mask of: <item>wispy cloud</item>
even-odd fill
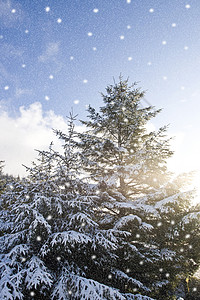
[[[0,0],[0,25],[3,27],[10,28],[15,26],[23,21],[25,17],[25,13],[20,3],[14,1],[6,0]]]
[[[50,60],[55,60],[57,55],[59,54],[60,46],[60,42],[51,42],[47,44],[46,47],[45,51],[38,57],[38,60],[42,62],[48,62]]]

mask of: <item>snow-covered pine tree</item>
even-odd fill
[[[71,114],[69,122],[69,131],[66,135],[57,130],[56,133],[63,143],[64,152],[55,152],[51,144],[49,151],[39,151],[38,162],[33,164],[33,168],[27,168],[29,174],[28,179],[8,187],[6,192],[1,195],[1,226],[2,234],[0,238],[0,246],[1,250],[0,259],[0,296],[1,300],[27,299],[77,300],[86,299],[100,300],[151,299],[140,295],[134,296],[130,293],[124,293],[110,284],[112,273],[117,267],[117,257],[115,253],[121,236],[131,235],[129,232],[111,229],[103,230],[96,221],[96,214],[99,197],[95,192],[94,186],[89,183],[83,182],[78,171],[81,170],[80,157],[79,153],[76,149],[76,134],[74,130],[74,118]],[[132,288],[139,286],[144,292],[147,288],[138,280],[126,278],[123,273],[124,280],[129,283]],[[121,275],[119,271],[115,282],[121,282]]]
[[[151,291],[146,291],[147,295],[154,296],[158,299],[173,299],[176,283],[183,278],[184,280],[195,271],[200,261],[200,256],[197,247],[200,241],[199,224],[199,210],[194,208],[191,203],[192,193],[183,191],[182,182],[172,178],[171,174],[167,170],[167,159],[173,154],[169,146],[170,139],[166,137],[166,125],[157,131],[148,131],[147,123],[161,111],[151,106],[145,107],[142,102],[145,93],[136,88],[136,84],[129,86],[127,80],[123,81],[121,77],[119,83],[106,87],[106,94],[102,94],[105,105],[97,112],[89,106],[89,121],[81,121],[89,130],[79,135],[80,140],[79,147],[82,151],[82,159],[84,163],[84,169],[92,181],[96,182],[99,193],[99,208],[96,212],[96,217],[102,229],[107,230],[124,230],[131,233],[126,238],[122,237],[115,253],[118,257],[118,271],[114,270],[111,274],[110,285],[119,288],[124,292],[137,293],[139,289],[130,287],[129,282],[136,279],[148,286]]]

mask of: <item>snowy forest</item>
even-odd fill
[[[54,128],[54,133],[62,144],[62,151],[57,151],[52,143],[46,151],[38,150],[38,159],[30,166],[26,166],[27,176],[22,178],[4,174],[4,162],[1,162],[0,174],[0,300],[27,300],[31,299],[40,300],[105,300],[200,299],[200,286],[199,279],[193,276],[200,266],[200,204],[194,205],[195,192],[187,187],[191,179],[191,174],[182,174],[176,177],[167,169],[167,161],[173,154],[170,148],[170,139],[167,134],[167,125],[149,133],[146,125],[162,111],[144,103],[144,93],[135,83],[131,85],[120,77],[119,82],[108,86],[102,96],[104,105],[97,110],[89,106],[87,119],[79,122],[87,129],[80,133],[76,129],[77,116],[70,113],[68,119],[68,133]]]

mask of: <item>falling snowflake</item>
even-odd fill
[[[9,86],[5,86],[4,89],[4,90],[8,90],[9,88]]]
[[[45,100],[48,101],[50,100],[49,96],[45,96]]]
[[[50,7],[46,7],[45,10],[47,12],[51,11],[50,10]]]
[[[0,35],[0,39],[3,39],[3,35]]]
[[[186,234],[185,237],[187,239],[191,237],[191,235],[190,234]]]
[[[128,119],[126,118],[125,117],[124,122],[128,123]]]
[[[152,65],[152,62],[148,62],[147,65],[150,66]]]
[[[171,274],[167,273],[165,275],[167,278],[171,276],[169,275]]]
[[[129,4],[131,3],[131,0],[129,0],[125,1]]]
[[[149,10],[150,13],[153,13],[154,11],[153,7],[152,9],[151,7]]]
[[[185,45],[184,50],[188,50],[189,48],[190,47],[186,46]]]
[[[26,261],[26,258],[22,257],[21,256],[21,261],[24,262]]]
[[[74,100],[74,104],[79,104],[79,100]]]
[[[167,80],[167,77],[165,76],[163,76],[163,80]]]
[[[25,68],[27,66],[24,64],[22,64],[22,68]]]
[[[33,291],[31,291],[30,294],[30,296],[35,296],[35,292]]]
[[[174,219],[173,221],[172,219],[171,224],[174,225],[175,223]]]
[[[157,225],[158,227],[162,226],[162,222],[158,222]]]
[[[28,200],[31,198],[29,197],[31,196],[27,195],[24,197]]]
[[[86,225],[83,221],[83,223],[81,223],[81,226],[84,227]]]
[[[131,61],[133,58],[132,57],[128,57],[128,61]]]
[[[73,60],[75,58],[72,56],[70,56],[70,60]]]
[[[127,108],[123,106],[122,109],[122,111],[125,111],[126,109]]]
[[[47,220],[51,220],[52,219],[52,215],[48,215],[47,218]]]
[[[56,261],[60,261],[61,259],[61,257],[59,256],[55,258],[58,260]]]
[[[96,259],[96,255],[92,255],[91,257],[93,260]]]
[[[95,51],[98,49],[95,47],[92,48],[94,52]]]
[[[196,292],[197,290],[196,286],[195,288],[194,286],[193,291]]]
[[[85,79],[84,78],[83,83],[87,84],[85,83],[88,83],[88,81],[89,80]]]
[[[61,17],[60,19],[59,17],[57,20],[57,24],[58,22],[60,24],[62,21]]]
[[[185,90],[185,87],[183,86],[181,86],[181,90]]]
[[[127,25],[127,29],[131,29],[131,26],[129,25]]]
[[[37,236],[36,239],[37,241],[41,241],[42,240],[41,236]]]
[[[136,234],[136,238],[140,238],[140,234]]]
[[[188,4],[186,4],[185,7],[187,9],[189,9],[191,6]]]
[[[94,9],[93,10],[94,13],[98,13],[99,11],[100,10],[96,8]]]
[[[168,43],[166,41],[162,41],[162,44],[165,45]]]
[[[12,9],[11,12],[12,13],[16,13],[16,9]]]
[[[184,252],[184,249],[182,248],[181,247],[180,252]]]
[[[112,275],[110,273],[108,276],[108,279],[112,279]]]
[[[93,34],[92,32],[88,32],[87,34],[90,38]]]
[[[126,273],[129,273],[130,271],[129,267],[127,270],[126,268]]]
[[[123,36],[125,35],[121,35],[120,38],[122,40],[124,40],[125,37]]]
[[[172,23],[172,27],[176,27],[176,23]]]
[[[140,261],[139,264],[142,265],[145,263],[142,261]]]
[[[29,32],[29,30],[25,30],[25,33],[28,34]]]
[[[53,75],[50,75],[49,78],[50,79],[52,80],[54,77]]]
[[[160,268],[159,271],[162,272],[163,272],[163,268]]]

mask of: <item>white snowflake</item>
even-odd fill
[[[4,90],[8,90],[9,88],[9,86],[5,86],[4,89]]]
[[[22,68],[25,68],[27,66],[24,64],[22,64]]]
[[[140,238],[140,234],[136,234],[136,238]]]
[[[47,218],[47,220],[51,220],[52,219],[52,215],[48,215]]]
[[[70,289],[68,292],[69,295],[72,295],[72,291]]]
[[[92,255],[91,257],[93,260],[96,259],[96,255]]]
[[[172,219],[171,224],[174,225],[175,223],[174,219],[173,221]]]
[[[90,38],[93,34],[92,32],[88,32],[87,34]]]
[[[163,76],[163,80],[167,80],[167,77],[165,76]]]
[[[193,291],[196,292],[197,290],[196,286],[195,288],[194,286]]]
[[[165,275],[167,278],[171,276],[169,275],[171,274],[167,273]]]
[[[132,57],[128,57],[128,61],[131,61],[133,58]]]
[[[86,225],[84,222],[80,225],[83,227]]]
[[[131,3],[131,0],[129,0],[125,1],[129,4]]]
[[[163,272],[163,268],[160,268],[159,271],[162,272]]]
[[[184,249],[182,248],[181,247],[180,252],[184,252]]]
[[[46,7],[45,10],[47,12],[51,11],[50,10],[50,7]]]
[[[60,24],[62,21],[61,17],[60,19],[59,17],[57,20],[57,24],[58,22]]]
[[[29,30],[26,29],[25,32],[27,35],[29,32]]]
[[[87,84],[85,83],[88,83],[88,81],[89,80],[85,79],[84,78],[83,83]]]
[[[153,63],[149,61],[147,64],[149,66],[153,65],[151,64]]]
[[[93,10],[94,13],[98,13],[99,11],[100,10],[96,8],[94,9]]]
[[[59,261],[61,260],[61,257],[59,256],[55,258]]]
[[[28,200],[31,198],[29,197],[31,196],[27,195],[24,197]]]
[[[122,109],[122,111],[125,111],[126,109],[127,108],[123,106]]]
[[[79,100],[74,100],[74,104],[77,104],[75,105],[79,104]]]
[[[127,25],[127,29],[131,29],[131,26],[129,25]]]
[[[186,234],[185,237],[187,239],[191,237],[191,235],[190,234]]]
[[[94,52],[95,51],[98,49],[95,47],[92,48]]]
[[[172,27],[176,27],[176,23],[172,23]]]
[[[41,236],[37,236],[36,239],[37,241],[41,241],[42,240]]]
[[[52,80],[54,77],[53,75],[50,75],[49,78],[50,79]]]
[[[181,90],[185,90],[185,87],[183,86],[181,86]]]
[[[70,60],[73,60],[75,58],[72,56],[70,56]]]
[[[191,6],[188,4],[186,4],[185,7],[187,9],[189,9]]]
[[[123,36],[125,35],[121,35],[120,38],[122,40],[124,40],[125,37]]]
[[[0,39],[3,39],[3,35],[0,35]]]
[[[33,296],[31,297],[35,296],[35,292],[33,291],[31,291],[30,294],[30,296]]]
[[[125,117],[124,122],[128,123],[128,119],[126,118]]]
[[[139,264],[142,265],[145,263],[142,261],[140,261]]]
[[[16,13],[16,9],[12,9],[11,12],[12,13]]]
[[[188,46],[184,46],[184,50],[188,50],[190,48]]]
[[[154,11],[153,7],[152,9],[151,7],[149,10],[150,13],[153,13]]]
[[[50,100],[49,96],[46,95],[45,98],[46,101],[49,101]]]
[[[162,222],[158,222],[157,225],[158,227],[162,226]]]
[[[130,271],[130,269],[128,267],[126,270],[126,273],[129,273]]]
[[[164,40],[163,42],[162,40],[162,44],[165,45],[168,43]]]
[[[108,276],[108,279],[112,279],[112,275],[110,273]]]

